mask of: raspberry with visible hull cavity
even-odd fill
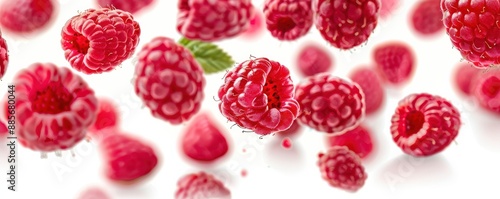
[[[440,32],[445,29],[442,21],[443,17],[443,14],[440,8],[440,0],[421,0],[415,4],[410,16],[411,18],[411,23],[413,30],[422,35],[426,36],[435,34]]]
[[[496,70],[491,70],[487,72],[478,74],[472,88],[472,93],[477,102],[485,109],[497,114],[500,114],[500,72],[497,68]]]
[[[226,188],[222,182],[214,176],[210,174],[203,172],[199,172],[186,175],[180,178],[177,183],[177,189],[175,193],[175,199],[231,199],[231,194],[230,190]]]
[[[328,149],[326,153],[319,153],[319,159],[317,163],[320,169],[323,179],[328,182],[331,186],[350,192],[356,192],[363,187],[367,178],[367,174],[362,164],[361,160],[355,153],[351,151],[346,147],[335,146],[329,149]]]
[[[27,34],[35,32],[41,30],[49,25],[55,17],[55,0],[20,0],[12,1],[8,0],[2,2],[0,6],[0,25],[6,30],[13,33],[18,34]]]
[[[453,80],[454,84],[462,94],[464,94],[467,96],[471,95],[474,87],[474,80],[478,74],[480,74],[482,70],[475,68],[472,64],[464,62],[465,63],[461,63],[456,66],[455,71],[453,75]]]
[[[131,14],[122,10],[107,8],[101,8],[99,9],[89,9],[69,19],[63,27],[61,35],[62,35],[61,44],[65,54],[66,59],[74,69],[85,74],[98,74],[111,71],[123,62],[132,56],[138,44],[141,31],[139,25]]]
[[[345,133],[340,135],[327,135],[327,144],[328,148],[339,146],[344,146],[355,153],[361,158],[366,158],[373,150],[373,143],[371,133],[365,126],[360,124],[356,128]]]
[[[89,128],[89,135],[93,135],[98,134],[99,131],[104,129],[107,128],[113,128],[119,126],[119,116],[118,112],[117,107],[114,102],[110,99],[104,98],[98,98],[98,107],[95,121]]]
[[[311,28],[313,24],[313,12],[311,6],[313,0],[266,0],[264,3],[264,7],[263,11],[265,15],[266,21],[266,26],[269,31],[273,37],[283,41],[292,41],[297,39],[307,34]]]
[[[149,6],[153,3],[154,3],[154,0],[97,0],[97,4],[101,7],[112,7],[134,14]]]
[[[297,69],[301,72],[303,76],[307,77],[308,76],[312,76],[320,73],[327,72],[331,71],[333,67],[333,56],[324,48],[318,44],[314,43],[309,43],[309,44],[302,46],[300,50],[296,59]]]
[[[376,65],[376,68],[382,78],[386,83],[394,85],[401,85],[409,81],[414,73],[416,64],[415,57],[414,53],[410,46],[405,43],[401,42],[391,41],[379,45],[374,48],[372,52],[373,59]]]
[[[366,115],[369,115],[379,110],[383,104],[385,100],[385,92],[380,78],[376,71],[369,67],[360,67],[350,72],[349,78],[359,85],[364,94],[365,104],[366,107],[365,112]]]
[[[6,73],[9,61],[8,49],[6,40],[2,37],[2,33],[0,30],[0,79],[2,79],[5,74]]]
[[[222,114],[229,120],[234,122],[241,127],[251,130],[260,135],[267,135],[271,133],[288,129],[296,118],[300,107],[294,97],[294,86],[288,68],[275,61],[270,60],[266,58],[256,58],[241,63],[228,72],[225,77],[225,83],[219,88],[218,95],[220,99],[219,108]]]

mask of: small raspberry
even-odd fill
[[[179,12],[177,18],[177,30],[185,37],[192,40],[199,40],[209,42],[231,38],[247,30],[249,26],[249,21],[253,18],[255,9],[250,0],[224,1],[202,0],[180,0],[178,4]]]
[[[32,33],[41,30],[49,25],[51,21],[55,18],[55,1],[51,0],[15,0],[17,1],[6,0],[1,3],[0,8],[0,25],[7,30],[14,33],[19,34]]]
[[[333,67],[333,56],[324,48],[318,44],[314,43],[309,43],[309,44],[302,46],[300,50],[296,59],[296,62],[299,72],[301,72],[303,76],[307,77],[308,76],[312,76],[320,73],[327,72],[331,71]]]
[[[355,153],[361,158],[366,158],[373,150],[373,143],[370,131],[363,125],[359,125],[354,129],[346,132],[346,133],[339,135],[327,135],[327,145],[329,149],[336,146],[344,146]]]
[[[81,141],[86,135],[87,128],[94,122],[98,103],[93,91],[85,81],[85,80],[67,68],[63,67],[58,67],[50,63],[34,63],[27,68],[18,72],[14,80],[16,99],[16,128],[19,141],[21,144],[33,150],[46,152],[69,149]]]
[[[398,42],[393,41],[378,45],[373,49],[372,54],[377,69],[380,75],[383,79],[387,83],[395,85],[400,85],[405,83],[409,81],[414,72],[416,63],[414,53],[411,49],[406,43]]]
[[[188,157],[194,160],[204,162],[211,162],[216,160],[224,156],[228,152],[229,148],[228,142],[224,133],[216,121],[212,119],[214,117],[208,113],[201,113],[193,118],[191,122],[187,127],[181,137],[181,144],[183,153]]]
[[[89,128],[89,132],[91,135],[95,134],[99,131],[104,129],[107,128],[117,127],[119,124],[119,117],[117,107],[114,102],[110,99],[102,98],[98,98],[98,107],[95,121]]]
[[[297,39],[307,34],[311,28],[313,24],[312,0],[265,0],[264,7],[263,11],[265,15],[266,21],[266,26],[272,36],[280,40],[285,41],[292,41]]]
[[[376,71],[371,68],[367,67],[359,67],[352,71],[349,76],[351,80],[359,85],[364,94],[365,104],[366,107],[365,114],[369,115],[379,110],[381,107],[385,99],[385,91],[382,85],[381,79],[380,78]]]
[[[138,44],[141,31],[139,25],[130,13],[115,9],[104,8],[98,9],[89,9],[69,19],[64,26],[61,33],[62,37],[61,42],[62,47],[65,52],[65,57],[72,67],[78,71],[88,74],[98,74],[110,71],[132,56]]]
[[[315,25],[321,34],[323,38],[333,46],[337,48],[346,50],[351,49],[366,42],[378,24],[378,15],[380,7],[380,0],[359,0],[355,1],[349,0],[337,0],[333,1],[329,0],[315,0],[313,3],[313,9],[316,14]]]
[[[229,120],[234,122],[241,127],[251,130],[260,135],[267,135],[271,133],[288,129],[296,118],[300,107],[294,97],[294,86],[288,68],[275,61],[270,60],[266,58],[256,58],[254,59],[245,61],[230,70],[225,77],[225,82],[220,88],[217,95],[220,99],[219,108],[222,114]]]
[[[318,163],[323,179],[329,183],[332,187],[336,187],[349,192],[355,192],[364,186],[365,182],[367,178],[367,174],[362,164],[361,160],[355,153],[351,151],[346,147],[336,146],[328,149],[326,153],[320,153]]]
[[[459,91],[468,96],[472,94],[473,86],[474,88],[473,83],[475,78],[481,71],[481,70],[474,67],[469,63],[464,63],[461,63],[456,66],[455,71],[453,75],[453,80],[455,85],[459,90]]]
[[[440,0],[423,0],[417,2],[414,6],[410,14],[411,18],[411,27],[418,33],[422,35],[432,35],[444,30],[444,26],[442,21],[443,17],[443,14],[440,8]]]
[[[282,137],[286,136],[287,137],[293,136],[298,134],[303,128],[298,121],[299,120],[294,120],[294,121],[290,127],[286,130],[277,132],[277,135]]]
[[[306,125],[320,132],[340,134],[351,129],[355,128],[364,117],[365,113],[365,102],[364,95],[361,89],[357,84],[338,77],[332,76],[327,73],[321,73],[307,78],[296,87],[296,99],[299,103],[301,108],[301,113],[297,118],[301,124]]]
[[[135,85],[135,92],[150,110],[154,117],[162,119],[172,124],[179,124],[188,120],[200,110],[201,104],[204,97],[205,77],[202,69],[189,50],[178,44],[170,38],[162,37],[156,37],[144,46],[138,54],[138,61],[136,65],[134,85]]]
[[[254,38],[258,36],[262,31],[263,33],[265,21],[264,20],[264,16],[261,10],[259,10],[254,7],[254,15],[249,22],[249,26],[247,30],[241,33],[241,37],[242,36],[246,38]]]
[[[98,5],[101,7],[111,7],[111,6],[117,9],[134,14],[151,5],[154,1],[155,0],[96,0]]]
[[[292,142],[290,138],[286,137],[282,140],[282,147],[286,149],[290,149],[292,146]]]
[[[500,70],[490,70],[490,71],[483,73],[478,74],[473,90],[471,91],[473,95],[480,105],[488,110],[498,114],[500,114]]]
[[[177,185],[178,186],[175,195],[175,199],[231,199],[231,194],[229,190],[225,187],[223,183],[212,175],[204,172],[197,172],[199,173],[194,173],[184,176],[178,180]]]
[[[110,199],[110,196],[105,192],[101,189],[96,187],[93,187],[83,191],[78,198],[79,199]]]
[[[380,10],[379,15],[381,19],[386,19],[398,8],[400,4],[400,0],[381,0]]]
[[[438,96],[424,93],[414,94],[409,95],[400,101],[396,110],[391,119],[391,132],[393,140],[405,153],[415,156],[430,156],[442,151],[453,141],[458,134],[461,124],[460,114],[456,108],[448,101]]]
[[[0,79],[2,79],[6,72],[8,66],[9,60],[8,50],[6,41],[2,36],[1,30],[0,32]]]

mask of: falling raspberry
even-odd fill
[[[283,139],[282,142],[282,147],[286,149],[290,149],[292,146],[292,142],[290,138],[287,137]]]
[[[114,8],[128,12],[132,14],[135,14],[149,6],[154,3],[154,0],[96,0],[97,4],[101,7],[114,7]]]
[[[98,107],[95,121],[89,128],[89,132],[91,135],[95,135],[101,130],[106,128],[110,128],[117,127],[119,122],[119,117],[117,107],[114,102],[110,99],[104,98],[98,98]]]
[[[110,199],[110,197],[106,192],[101,189],[96,187],[93,187],[83,191],[79,196],[78,199]]]
[[[269,31],[273,37],[283,41],[292,41],[297,39],[307,34],[311,28],[313,24],[313,12],[311,7],[312,3],[312,0],[265,0],[264,7],[263,11],[265,15],[266,22],[266,26]]]
[[[307,77],[308,76],[312,76],[320,73],[327,72],[331,71],[333,67],[333,56],[324,48],[318,44],[314,43],[309,43],[309,44],[302,46],[299,51],[298,55],[296,59],[296,62],[299,72],[301,72],[303,76]]]
[[[210,174],[203,172],[199,172],[186,175],[179,179],[177,183],[177,189],[175,195],[175,199],[206,199],[210,198],[225,199],[231,199],[231,192],[224,185],[221,181],[214,176]]]
[[[346,133],[339,135],[327,136],[327,145],[329,148],[337,146],[344,146],[355,153],[361,158],[366,158],[373,150],[373,143],[370,131],[363,125],[359,125],[354,129],[346,132]]]
[[[374,113],[380,109],[385,99],[385,92],[380,78],[376,71],[369,67],[363,66],[364,67],[359,67],[350,73],[349,77],[353,82],[357,83],[363,92],[364,93],[365,105],[366,106],[365,113],[367,115]]]
[[[264,29],[265,19],[264,21],[264,16],[261,10],[259,10],[255,8],[254,11],[254,16],[249,22],[249,28],[245,31],[241,33],[241,37],[242,36],[246,38],[254,38],[258,36]]]
[[[440,0],[422,0],[417,2],[412,11],[410,15],[411,17],[411,26],[415,31],[421,35],[427,36],[429,35],[433,35],[440,32],[445,29],[442,21],[443,17],[443,14],[440,7]]]
[[[7,44],[6,40],[2,37],[2,33],[0,30],[0,80],[2,79],[5,74],[6,73],[9,61],[9,58]]]
[[[474,88],[473,82],[475,81],[473,81],[480,72],[481,74],[481,70],[476,68],[471,64],[469,63],[464,62],[459,64],[458,64],[455,69],[453,76],[454,85],[458,88],[459,91],[468,96],[472,94],[473,86]]]
[[[478,74],[477,79],[473,88],[472,93],[474,97],[479,104],[487,110],[491,111],[495,113],[500,114],[500,70],[490,70],[490,71],[483,73]]]
[[[389,18],[395,10],[399,7],[400,3],[400,0],[381,0],[380,12],[379,15],[381,19],[385,19]]]
[[[392,41],[381,44],[377,46],[373,49],[372,54],[377,69],[379,73],[385,82],[394,85],[401,85],[408,82],[411,78],[415,70],[415,56],[413,51],[406,43],[400,42]]]
[[[2,2],[0,6],[0,25],[6,30],[13,33],[18,34],[30,34],[41,30],[49,26],[49,25],[56,15],[55,12],[55,6],[56,2],[53,0],[20,0],[12,1],[8,0]]]
[[[342,147],[336,146],[331,148],[325,153],[320,153],[318,163],[323,179],[328,182],[331,186],[350,192],[356,192],[363,187],[367,178],[367,174],[361,162],[361,160],[354,152],[350,151],[347,147]]]

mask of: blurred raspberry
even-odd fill
[[[110,199],[110,196],[105,192],[102,189],[95,187],[91,188],[90,188],[84,191],[79,195],[78,199]]]
[[[266,26],[269,31],[273,37],[283,41],[292,41],[297,39],[307,34],[311,28],[313,24],[312,0],[266,0],[264,4],[264,12],[266,20]]]
[[[472,64],[464,62],[457,65],[454,72],[453,77],[454,84],[459,90],[461,92],[467,96],[471,95],[474,85],[473,86],[473,81],[476,77],[482,70],[475,68]]]
[[[119,126],[119,116],[118,112],[117,107],[114,102],[110,99],[104,98],[98,98],[98,107],[95,121],[89,128],[89,133],[90,135],[94,135],[98,133],[98,131],[102,130],[102,129],[115,127]]]
[[[389,18],[395,10],[399,7],[400,3],[400,0],[381,0],[381,3],[379,15],[381,19],[385,19]]]
[[[411,17],[411,24],[413,29],[418,33],[425,36],[429,35],[433,35],[444,30],[444,26],[442,21],[443,17],[443,14],[440,8],[440,4],[441,0],[422,0],[417,2],[414,6],[412,11],[410,15]]]
[[[55,19],[55,6],[56,2],[52,0],[6,0],[1,3],[0,8],[0,25],[6,30],[13,33],[18,34],[23,34],[32,33],[41,30],[49,25],[52,20]]]
[[[318,44],[314,43],[309,43],[309,44],[302,46],[299,51],[298,55],[296,59],[297,65],[299,72],[301,72],[303,76],[307,77],[308,76],[312,76],[324,72],[328,72],[332,70],[333,66],[333,56],[324,48]]]
[[[364,94],[365,104],[366,107],[365,114],[369,115],[381,109],[381,107],[385,99],[385,91],[382,84],[381,80],[376,71],[369,67],[359,67],[350,73],[349,78],[354,82],[358,84]]]
[[[326,153],[320,153],[318,163],[323,179],[328,182],[331,186],[350,192],[356,192],[363,187],[367,178],[367,174],[361,162],[361,160],[354,152],[350,151],[347,147],[342,147],[336,146],[328,149]]]
[[[256,37],[262,32],[263,32],[265,23],[264,16],[261,10],[259,10],[254,7],[254,15],[249,22],[249,28],[245,31],[241,33],[241,37],[242,36],[246,38],[252,38]]]
[[[416,61],[415,60],[415,56],[413,50],[406,43],[393,41],[381,44],[377,46],[373,49],[372,54],[378,72],[385,82],[394,85],[401,85],[408,82],[411,78],[415,70]]]
[[[231,199],[231,194],[229,190],[225,187],[223,183],[212,175],[204,172],[199,172],[186,175],[179,179],[177,183],[177,189],[175,195],[175,199]]]
[[[117,9],[125,11],[131,13],[131,14],[135,14],[145,8],[151,5],[154,1],[155,0],[96,0],[98,5],[101,7],[111,7],[111,6]]]
[[[286,149],[290,149],[292,146],[292,142],[290,138],[286,137],[282,140],[282,147]]]
[[[473,90],[471,91],[474,97],[479,103],[483,107],[487,110],[491,111],[495,113],[500,114],[500,70],[496,69],[494,70],[490,70],[483,73],[479,73],[475,82]]]
[[[366,158],[373,150],[373,143],[370,131],[363,125],[359,125],[354,129],[346,132],[346,133],[339,135],[327,135],[327,145],[329,149],[336,146],[344,146],[355,153],[361,158]]]

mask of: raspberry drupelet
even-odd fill
[[[264,3],[264,7],[263,11],[265,15],[266,23],[266,27],[273,37],[283,41],[292,41],[297,39],[307,34],[313,25],[313,21],[312,0],[266,0]]]

